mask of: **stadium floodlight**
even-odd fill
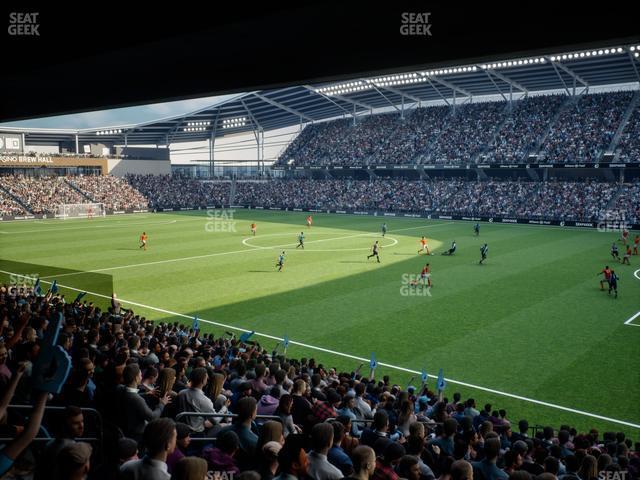
[[[640,57],[640,53],[636,52],[635,51],[634,55],[636,58]]]
[[[635,46],[631,46],[630,49],[631,52],[635,51],[636,46],[635,48]]]

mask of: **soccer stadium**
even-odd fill
[[[0,123],[0,346],[1,424],[0,479],[104,479],[383,480],[634,480],[640,473],[640,36],[633,41],[539,48],[513,55],[488,53],[481,59],[451,61],[242,91],[162,104],[96,109],[92,126],[72,127],[65,116]],[[415,14],[402,32],[428,32],[427,16]],[[148,108],[152,117],[135,117]]]

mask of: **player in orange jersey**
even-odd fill
[[[251,231],[253,236],[257,235],[256,234],[256,223],[252,223],[251,226]]]
[[[421,272],[421,278],[423,285],[427,284],[425,285],[430,288],[432,286],[431,279],[430,268],[430,264],[427,263],[423,268]]]
[[[307,215],[306,221],[308,228],[311,228],[312,224],[312,217],[310,214],[308,217]]]
[[[608,286],[611,275],[611,270],[608,265],[601,271],[597,275],[603,274],[603,278],[600,281],[600,287],[601,291],[604,291],[604,286],[605,282]]]
[[[140,247],[138,248],[141,248],[146,251],[147,249],[147,243],[148,237],[146,233],[144,231],[140,237]]]
[[[633,253],[634,255],[638,255],[638,250],[640,243],[640,235],[636,235],[634,239],[634,246]]]
[[[624,255],[621,263],[624,264],[630,265],[630,258],[632,254],[632,248],[630,244],[626,246],[626,251]]]
[[[421,248],[418,252],[418,254],[419,254],[426,251],[426,255],[430,255],[430,252],[428,247],[427,240],[423,235],[420,241]]]

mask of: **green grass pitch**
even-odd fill
[[[306,213],[236,210],[233,216],[195,212],[116,216],[86,220],[0,223],[1,270],[23,274],[37,273],[62,285],[108,295],[112,284],[120,299],[140,303],[133,310],[153,320],[191,322],[188,318],[174,316],[174,312],[279,337],[288,334],[290,340],[368,359],[373,351],[378,361],[401,369],[379,366],[375,376],[390,375],[394,383],[419,385],[420,377],[401,368],[435,374],[441,366],[450,380],[445,393],[449,397],[456,391],[475,398],[480,406],[487,402],[507,410],[512,422],[526,417],[532,423],[559,425],[566,422],[581,429],[620,430],[638,438],[638,428],[534,403],[498,393],[504,392],[639,425],[640,421],[640,328],[623,324],[640,310],[640,280],[633,275],[640,267],[640,257],[634,255],[631,267],[611,263],[608,248],[619,235],[588,230],[512,225],[482,224],[479,238],[474,236],[471,223],[404,218],[315,214],[312,229],[305,226]],[[359,360],[291,344],[287,355],[313,357],[326,365],[349,370],[357,368]],[[608,263],[620,274],[618,300],[599,290],[599,272]],[[407,274],[417,275],[425,262],[431,263],[433,287],[430,291],[406,287]],[[381,240],[381,263],[366,259],[374,240]],[[421,234],[427,237],[435,256],[417,254]],[[138,237],[144,229],[150,237],[148,251],[138,249]],[[490,245],[486,265],[478,265],[480,244]],[[281,250],[286,250],[286,264],[281,273],[274,266]],[[440,255],[456,239],[459,249],[453,258]],[[306,232],[305,251],[294,248],[300,231]],[[277,343],[274,339],[258,336],[254,338],[270,350]],[[201,322],[203,330],[221,333],[227,329]],[[496,393],[456,384],[453,380],[491,389]],[[89,295],[85,298],[107,306],[105,298]],[[257,222],[257,236],[250,236],[250,222]],[[386,220],[388,235],[382,240],[380,226]],[[70,300],[77,292],[62,289]],[[2,282],[10,281],[9,273],[2,273]]]

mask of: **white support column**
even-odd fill
[[[75,151],[76,155],[79,154],[79,142],[78,135],[76,132],[75,137]]]

